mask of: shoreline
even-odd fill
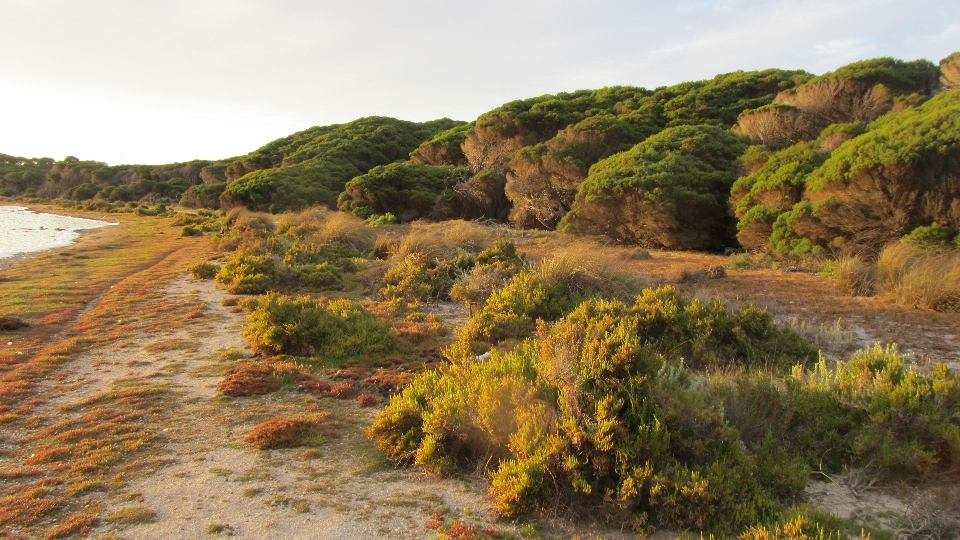
[[[0,257],[0,271],[19,265],[37,255],[72,247],[78,245],[86,237],[92,236],[98,231],[106,227],[122,225],[123,221],[118,219],[110,222],[105,214],[97,218],[89,216],[94,212],[80,211],[60,208],[53,204],[45,204],[41,203],[31,204],[18,201],[0,201],[0,206],[25,209],[36,214],[44,214],[57,216],[101,221],[106,224],[90,228],[76,229],[69,229],[75,236],[67,245],[54,245],[47,248],[16,253],[6,256]]]

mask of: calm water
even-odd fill
[[[80,236],[76,231],[91,229],[117,224],[103,221],[33,212],[23,207],[9,206],[0,206],[0,259],[23,253],[42,251],[70,245]]]

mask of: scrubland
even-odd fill
[[[652,90],[618,85],[511,101],[467,123],[444,119],[420,123],[377,117],[303,130],[236,158],[152,166],[115,166],[78,160],[0,156],[0,195],[30,204],[55,198],[65,211],[118,219],[122,227],[98,231],[71,248],[29,257],[0,269],[0,504],[0,528],[7,537],[195,538],[206,536],[364,538],[743,538],[747,539],[956,538],[960,533],[960,346],[960,52],[939,61],[880,58],[858,61],[819,76],[795,70],[740,71]]]
[[[957,534],[957,464],[960,454],[957,313],[902,299],[905,270],[918,256],[909,241],[863,266],[871,296],[851,296],[844,259],[803,269],[756,254],[717,255],[638,249],[591,237],[460,221],[373,226],[343,212],[313,209],[274,216],[238,210],[221,215],[114,215],[123,225],[96,231],[70,248],[36,255],[2,270],[0,314],[14,314],[30,326],[4,332],[0,456],[0,527],[8,537],[47,538],[293,537],[502,538],[639,537],[852,538],[951,538]]]

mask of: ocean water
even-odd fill
[[[23,253],[42,251],[71,245],[80,235],[77,231],[97,228],[117,224],[112,222],[34,212],[22,207],[12,206],[0,206],[0,259]]]

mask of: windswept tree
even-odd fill
[[[232,180],[220,199],[223,207],[244,206],[257,210],[281,211],[309,206],[317,203],[334,206],[345,185],[350,179],[366,173],[372,168],[405,159],[424,141],[462,123],[446,119],[422,123],[409,122],[383,117],[368,117],[344,124],[311,128],[268,144],[254,152],[233,162],[225,171],[226,177]]]
[[[813,140],[828,126],[841,123],[870,123],[895,107],[902,108],[919,104],[937,89],[939,72],[933,64],[925,60],[908,62],[889,58],[877,58],[853,63],[811,80],[797,87],[778,94],[772,105],[744,111],[739,117],[735,131],[750,137],[753,142],[777,149],[784,148],[797,142]]]
[[[411,161],[425,165],[441,166],[448,165],[459,167],[464,167],[468,165],[468,161],[461,147],[466,140],[466,133],[474,127],[475,122],[471,122],[448,129],[422,144],[410,154]]]
[[[772,104],[760,108],[747,111],[741,114],[734,129],[738,133],[750,137],[754,143],[777,149],[784,148],[802,140],[805,134],[803,111],[798,106],[779,104]]]
[[[339,209],[350,211],[356,215],[366,218],[374,214],[381,215],[391,213],[402,222],[407,222],[428,216],[437,198],[449,184],[449,178],[464,171],[450,166],[433,166],[410,162],[399,162],[373,168],[368,173],[355,177],[347,183],[338,203]]]
[[[874,123],[868,132],[838,147],[824,164],[807,178],[804,199],[790,211],[779,216],[774,224],[771,245],[780,252],[795,252],[817,248],[875,250],[921,226],[935,223],[960,230],[960,92],[945,92],[919,106],[888,115]]]
[[[591,165],[612,154],[623,151],[661,129],[659,125],[638,121],[641,117],[632,113],[619,116],[604,114],[590,117],[559,132],[556,137],[544,143],[522,149],[510,163],[507,175],[506,193],[513,205],[509,219],[518,226],[553,229],[572,206],[578,187],[585,177]]]
[[[446,178],[447,188],[438,197],[430,214],[431,218],[438,221],[451,220],[467,220],[488,219],[502,222],[506,220],[512,204],[506,197],[504,187],[507,181],[502,175],[494,171],[482,170],[474,174],[459,168]]]
[[[848,124],[837,124],[825,130],[817,140],[797,143],[789,147],[764,157],[763,163],[755,167],[747,174],[739,178],[732,187],[730,203],[738,220],[737,227],[737,239],[743,247],[753,250],[768,250],[774,224],[779,216],[789,211],[802,199],[806,185],[806,179],[829,158],[831,152],[843,143],[865,132],[866,128],[862,124],[852,123]],[[741,159],[741,163],[751,160],[761,147],[754,146]]]
[[[698,125],[669,128],[645,140],[628,151],[611,156],[595,164],[579,189],[572,210],[561,223],[559,228],[586,234],[603,234],[621,242],[668,249],[720,249],[729,241],[728,232],[729,220],[726,203],[731,186],[736,178],[737,159],[748,145],[743,138],[716,126]]]
[[[955,52],[940,61],[940,82],[944,91],[951,91],[960,89],[960,52]]]

